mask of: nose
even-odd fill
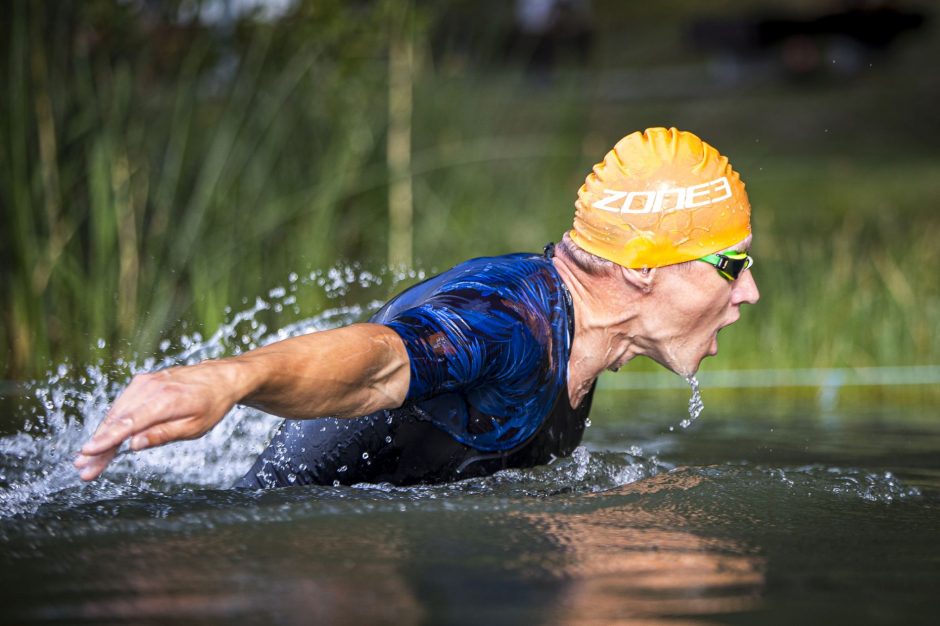
[[[750,270],[746,270],[733,282],[732,299],[732,304],[738,305],[743,303],[756,304],[760,298],[760,294],[754,278]]]

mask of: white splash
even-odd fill
[[[335,307],[269,332],[267,325],[258,320],[260,312],[277,313],[287,307],[299,315],[296,295],[299,289],[319,289],[329,298],[345,295],[351,287],[379,286],[384,280],[393,288],[401,281],[419,277],[423,273],[383,270],[377,274],[365,271],[354,265],[336,267],[301,278],[293,272],[287,286],[269,289],[266,299],[258,297],[253,304],[234,314],[226,307],[226,321],[206,340],[197,332],[173,342],[164,339],[157,354],[138,360],[94,364],[81,368],[63,363],[44,379],[27,386],[37,406],[20,433],[0,439],[0,518],[31,513],[54,498],[77,502],[125,495],[141,490],[176,491],[195,487],[226,488],[242,475],[266,444],[280,419],[246,407],[236,406],[219,425],[202,438],[136,453],[120,452],[101,478],[93,483],[82,482],[72,464],[80,446],[91,436],[114,400],[135,374],[236,354],[286,338],[338,327],[367,317],[381,306],[381,300],[372,300],[369,304]]]

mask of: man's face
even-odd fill
[[[732,282],[721,276],[714,266],[702,262],[693,262],[687,267],[666,267],[659,270],[653,292],[654,310],[647,333],[653,342],[648,356],[682,376],[694,375],[704,357],[717,354],[718,349],[717,336],[721,329],[735,322],[740,316],[740,305],[744,303],[754,304],[759,300],[760,294],[750,270],[745,270]],[[751,242],[749,238],[723,252],[745,252],[749,247]]]

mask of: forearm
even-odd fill
[[[400,406],[404,400],[410,380],[408,355],[400,338],[389,327],[373,324],[357,324],[348,327],[314,333],[274,343],[242,355],[221,361],[229,371],[228,379],[234,390],[236,401],[280,416],[294,418],[310,418],[330,415],[351,416],[363,415],[380,409]]]
[[[308,418],[331,415],[352,416],[366,414],[379,409],[397,407],[404,401],[410,380],[409,359],[402,340],[389,328],[373,324],[360,324],[282,341],[236,357],[137,375],[115,401],[91,439],[85,443],[74,464],[84,480],[96,479],[115,456],[122,442],[130,440],[131,449],[138,450],[201,436],[217,424],[235,403],[244,403],[285,417]]]

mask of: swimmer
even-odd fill
[[[469,260],[396,296],[367,322],[291,338],[234,357],[134,376],[74,462],[83,480],[98,478],[125,442],[135,451],[204,435],[237,403],[287,418],[237,487],[262,488],[301,484],[391,483],[398,485],[444,482],[545,463],[570,453],[580,443],[598,376],[643,355],[684,377],[694,375],[704,357],[718,353],[717,332],[739,319],[741,304],[758,302],[759,293],[752,275],[750,207],[743,183],[724,156],[693,134],[675,129],[654,128],[624,136],[588,176],[578,192],[573,228],[541,254],[517,254]]]

